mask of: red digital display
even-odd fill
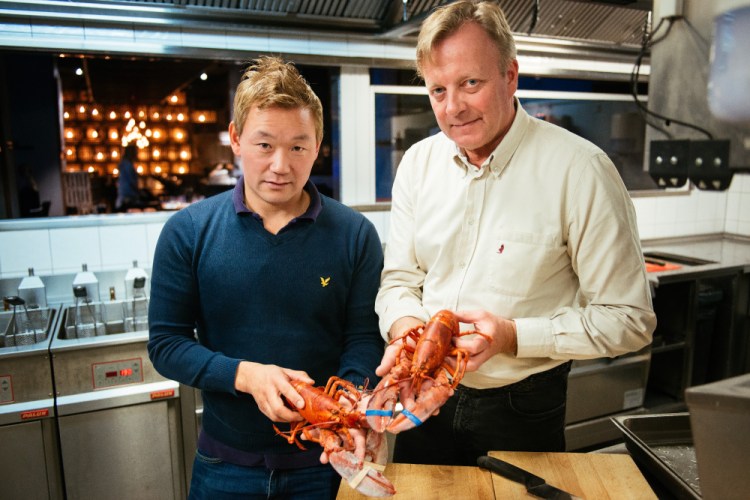
[[[144,381],[143,377],[142,358],[132,358],[128,359],[119,359],[96,363],[91,363],[93,388],[96,390],[112,388],[116,386],[140,383]]]

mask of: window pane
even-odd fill
[[[375,94],[376,196],[377,201],[391,201],[391,190],[396,170],[404,152],[412,145],[420,140],[438,132],[438,126],[426,95],[394,94]]]
[[[643,168],[644,157],[645,124],[633,100],[579,100],[572,96],[569,98],[550,99],[528,98],[520,98],[523,107],[530,115],[556,124],[594,143],[607,153],[617,168],[628,190],[658,189],[656,183]]]

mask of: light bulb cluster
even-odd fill
[[[146,148],[149,144],[149,139],[141,131],[141,129],[145,129],[146,125],[144,121],[141,121],[137,126],[134,118],[130,118],[126,126],[125,131],[122,137],[122,146],[124,147],[134,142],[139,149]]]

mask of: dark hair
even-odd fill
[[[133,143],[131,143],[126,146],[125,146],[122,157],[128,159],[132,160],[136,159],[137,155],[137,146]]]

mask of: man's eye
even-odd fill
[[[470,79],[466,81],[466,82],[468,86],[474,86],[478,85],[479,81],[475,79]]]

